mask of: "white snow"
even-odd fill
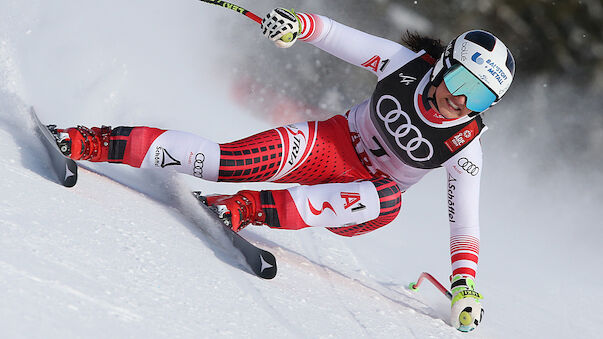
[[[448,326],[449,301],[427,283],[415,294],[405,289],[423,271],[429,271],[445,283],[450,272],[444,172],[437,170],[403,195],[403,211],[392,225],[356,238],[342,238],[322,229],[282,231],[250,226],[241,235],[276,255],[280,270],[276,278],[266,282],[246,272],[227,246],[215,241],[211,225],[201,228],[181,211],[195,210],[188,191],[233,192],[243,187],[264,188],[283,186],[263,184],[248,185],[211,183],[180,175],[168,177],[119,165],[82,163],[78,185],[70,190],[55,183],[43,150],[32,136],[25,110],[35,104],[42,121],[60,125],[145,125],[190,131],[220,142],[232,140],[272,127],[230,101],[228,82],[220,76],[234,65],[233,52],[252,56],[272,46],[255,31],[255,24],[237,14],[196,1],[0,0],[0,313],[0,338],[90,338],[309,337],[430,338],[466,336]],[[482,235],[478,287],[484,295],[485,321],[471,337],[596,338],[603,319],[600,309],[603,251],[601,247],[601,172],[570,166],[536,171],[519,157],[505,130],[513,125],[495,124],[483,139],[486,153],[481,202]],[[276,4],[241,2],[244,7],[259,7],[258,14]],[[257,41],[255,49],[238,44],[238,40]],[[496,108],[498,114],[505,115],[504,102]]]

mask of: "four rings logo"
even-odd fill
[[[195,157],[193,172],[193,176],[200,178],[203,178],[203,168],[205,159],[205,155],[202,153],[197,153]]]
[[[400,102],[394,97],[390,95],[383,95],[378,101],[376,107],[377,116],[383,121],[388,133],[395,138],[395,142],[400,148],[406,152],[410,159],[417,161],[426,161],[432,158],[434,153],[433,146],[427,139],[422,136],[421,132],[416,126],[412,125],[411,120],[408,114],[402,110]],[[381,103],[386,100],[394,103],[395,108],[384,114],[381,110]],[[422,157],[412,154],[419,149],[423,145],[427,146],[428,152],[427,156]],[[402,139],[410,135],[410,139],[404,144]],[[391,127],[396,123],[401,123],[395,130]],[[402,116],[405,121],[398,121]]]
[[[465,157],[461,157],[457,162],[459,166],[468,173],[473,176],[476,176],[479,172],[479,167],[477,166]]]

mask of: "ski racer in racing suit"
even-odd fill
[[[273,228],[298,229],[309,227],[324,227],[339,235],[354,236],[372,231],[393,221],[401,208],[401,194],[435,168],[444,167],[447,173],[448,208],[452,273],[452,325],[463,332],[473,330],[482,319],[481,295],[474,290],[479,251],[479,231],[478,210],[482,155],[480,136],[486,129],[479,114],[497,102],[508,89],[514,74],[514,60],[505,45],[490,33],[478,30],[464,33],[451,42],[441,55],[430,55],[425,50],[415,51],[395,42],[364,33],[322,16],[276,8],[264,18],[261,31],[279,47],[290,47],[299,39],[376,75],[377,84],[372,96],[344,113],[326,120],[292,124],[267,131],[234,142],[219,144],[189,133],[146,127],[75,127],[58,131],[70,145],[69,156],[76,160],[105,161],[143,168],[171,169],[211,181],[300,183],[285,190],[241,191],[236,194],[207,196],[207,205],[214,206],[223,220],[237,232],[249,224],[263,224]]]

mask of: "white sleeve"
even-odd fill
[[[344,25],[324,16],[306,13],[296,13],[302,25],[302,31],[299,39],[307,42],[349,63],[366,69],[370,71],[381,79],[396,69],[386,67],[396,58],[396,64],[405,63],[415,58],[416,53],[400,44],[389,40],[368,34]]]
[[[480,234],[479,227],[479,200],[480,180],[482,168],[482,151],[480,141],[477,137],[466,147],[443,164],[447,171],[448,183],[447,195],[450,230],[450,247],[451,261],[453,274],[463,274],[475,277],[478,263]]]

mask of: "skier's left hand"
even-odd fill
[[[458,330],[464,332],[468,332],[474,330],[481,322],[484,310],[481,305],[480,301],[482,297],[475,289],[475,283],[471,277],[459,275],[455,275],[452,280],[451,285],[451,292],[453,295],[451,310],[451,325]]]
[[[279,48],[287,48],[292,46],[297,39],[300,31],[300,23],[294,11],[281,8],[276,8],[264,17],[261,24],[262,33],[276,44]]]

